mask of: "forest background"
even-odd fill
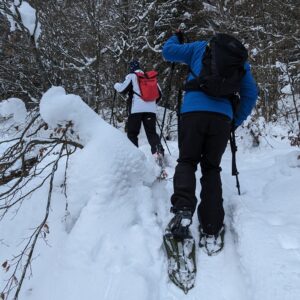
[[[21,0],[0,0],[0,100],[16,97],[21,98],[29,108],[36,108],[44,92],[52,86],[63,86],[67,92],[80,95],[84,101],[105,119],[117,126],[127,117],[126,101],[119,97],[114,98],[113,84],[118,81],[122,81],[128,72],[128,63],[133,59],[138,59],[145,70],[156,68],[159,72],[159,81],[165,96],[160,104],[175,112],[177,108],[178,89],[181,87],[188,70],[182,65],[176,65],[171,87],[169,92],[169,83],[171,64],[163,60],[161,53],[163,43],[179,26],[184,29],[187,41],[193,41],[210,38],[216,32],[230,33],[240,39],[247,47],[249,54],[249,60],[260,90],[259,101],[251,120],[247,125],[255,143],[265,124],[272,122],[286,124],[286,130],[283,138],[289,138],[292,145],[300,145],[299,101],[300,87],[300,33],[300,8],[296,0],[238,0],[183,1],[135,0],[53,0],[49,1],[35,0],[26,1],[35,9],[36,21],[31,31],[24,24],[19,9],[26,2]]]

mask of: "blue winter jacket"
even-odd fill
[[[176,34],[167,40],[163,47],[163,57],[168,61],[186,63],[195,74],[200,74],[202,67],[202,57],[206,49],[207,42],[203,41],[199,41],[191,43],[180,44]],[[198,91],[187,91],[184,96],[183,102],[181,108],[181,113],[184,113],[196,111],[204,111],[215,112],[227,115],[231,120],[233,117],[232,107],[230,101],[226,98],[218,98],[206,95],[204,92]],[[240,107],[235,118],[235,125],[238,126],[247,118],[254,106],[258,96],[258,91],[256,83],[251,73],[249,64],[245,62],[245,68],[246,72],[241,83],[240,95],[241,101]],[[187,79],[188,80],[194,79],[193,75],[189,72]]]

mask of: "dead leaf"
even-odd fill
[[[2,265],[2,266],[5,270],[8,264],[8,262],[6,260]]]
[[[50,230],[49,232],[49,228],[48,224],[44,224],[44,229],[47,234],[49,234]]]

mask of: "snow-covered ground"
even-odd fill
[[[144,135],[141,136],[139,150],[128,141],[125,134],[107,124],[82,102],[79,97],[65,94],[61,88],[49,90],[43,98],[41,106],[42,118],[53,127],[58,122],[72,119],[85,147],[71,157],[67,191],[69,215],[65,215],[65,199],[60,187],[64,169],[59,169],[55,183],[55,194],[48,223],[50,230],[47,245],[41,240],[34,256],[31,278],[25,282],[19,299],[38,300],[128,300],[199,300],[297,300],[300,296],[300,171],[299,150],[290,147],[283,141],[269,140],[267,145],[253,149],[240,146],[237,157],[242,193],[239,197],[235,187],[235,178],[231,176],[231,155],[229,146],[222,161],[222,173],[227,232],[225,238],[225,249],[218,255],[210,258],[197,247],[197,258],[198,270],[195,287],[186,295],[168,280],[166,260],[162,245],[162,234],[171,216],[169,199],[172,193],[172,179],[178,153],[176,142],[168,142],[172,155],[167,155],[169,180],[161,182],[154,180],[159,171],[154,162]],[[24,203],[16,216],[11,215],[0,222],[0,263],[16,254],[22,240],[43,214],[47,199],[47,189],[43,188]],[[192,226],[192,232],[198,242],[198,222],[195,214]],[[0,271],[0,291],[8,274]],[[197,195],[201,192],[198,184]]]

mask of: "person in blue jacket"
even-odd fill
[[[200,90],[186,91],[181,108],[179,134],[179,157],[173,181],[174,192],[171,197],[172,211],[175,215],[170,222],[168,226],[175,237],[184,238],[190,233],[188,228],[192,221],[192,217],[197,205],[197,199],[195,195],[196,183],[195,173],[200,162],[202,175],[201,180],[201,202],[197,210],[200,226],[200,240],[199,245],[210,255],[217,253],[223,248],[225,231],[224,222],[224,213],[220,172],[221,172],[220,162],[228,142],[233,121],[235,127],[239,126],[248,116],[255,105],[258,95],[257,85],[251,73],[249,64],[247,61],[244,66],[245,72],[240,85],[240,106],[234,116],[231,102],[225,97],[216,98],[208,95]],[[182,43],[182,32],[177,32],[165,42],[162,53],[165,60],[187,64],[192,72],[188,73],[187,81],[194,79],[196,74],[200,74],[202,67],[202,58],[208,45],[208,41],[198,41],[190,43]]]

